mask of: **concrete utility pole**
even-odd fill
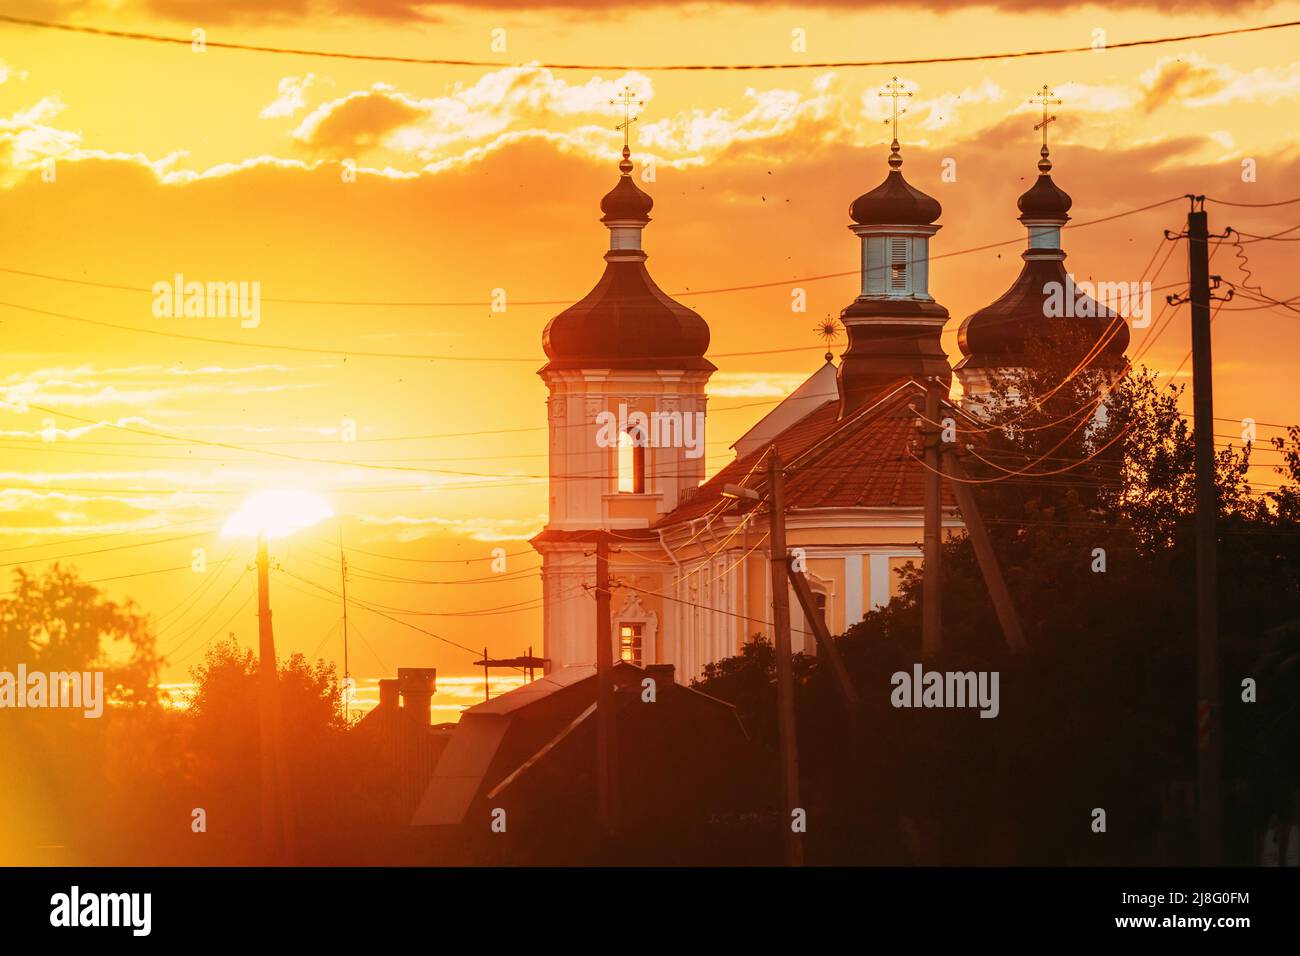
[[[613,648],[611,629],[611,587],[609,571],[609,544],[604,532],[599,532],[595,554],[596,564],[595,594],[596,598],[597,730],[597,812],[601,827],[608,834],[617,833],[619,826],[618,789],[616,755],[616,730],[614,709]]]
[[[927,387],[922,426],[925,465],[923,507],[924,524],[923,537],[922,659],[927,661],[935,659],[941,649],[941,589],[942,585],[941,562],[942,536],[942,473],[940,465],[940,395],[938,382],[928,382]]]
[[[800,807],[797,744],[791,654],[790,616],[788,597],[789,558],[786,543],[783,471],[779,454],[774,446],[768,459],[770,535],[769,539],[774,641],[777,684],[779,740],[782,771],[782,793],[785,816],[783,824],[789,866],[803,865],[803,851],[800,835],[792,830],[794,811]]]

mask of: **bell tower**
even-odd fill
[[[901,172],[903,161],[897,136],[900,96],[909,96],[896,76],[881,94],[893,98],[894,137],[888,161],[889,171],[883,183],[855,200],[850,207],[851,231],[861,239],[861,284],[859,296],[839,314],[850,340],[838,372],[842,418],[856,410],[886,386],[908,376],[919,380],[934,377],[949,385],[952,374],[939,338],[950,313],[931,296],[928,285],[929,240],[939,229],[940,203],[909,184]]]
[[[548,389],[549,463],[549,521],[532,542],[543,558],[545,654],[555,666],[595,662],[594,600],[584,587],[594,580],[591,532],[646,529],[696,488],[705,478],[706,384],[715,367],[704,357],[711,336],[704,319],[660,290],[646,269],[642,238],[654,201],[634,182],[630,150],[625,141],[616,186],[601,199],[602,222],[610,233],[604,274],[586,297],[551,319],[542,336],[548,362],[539,372]]]

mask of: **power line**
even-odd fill
[[[244,611],[253,600],[256,595],[256,590],[249,594],[241,605],[209,636],[207,640],[185,655],[172,662],[174,665],[178,665],[190,659],[197,653],[207,648],[216,637],[226,630],[238,615]]]
[[[136,548],[153,546],[200,537],[210,534],[210,530],[153,541],[146,541],[114,546],[92,550],[53,555],[45,555],[35,559],[29,559],[0,563],[0,568],[6,568],[29,563],[33,560],[44,561],[59,561],[71,558],[102,554]]]
[[[123,530],[112,532],[107,532],[30,545],[22,545],[0,548],[0,553],[5,553],[17,550],[27,550],[33,548],[41,548],[64,544],[79,543],[111,537],[115,537],[127,535],[139,535],[163,532],[207,522],[207,517],[190,521],[148,528]]]
[[[677,71],[769,71],[919,65],[1004,60],[1096,51],[1095,46],[1084,46],[936,57],[894,59],[809,62],[658,64],[620,64],[533,62],[534,66],[553,70],[666,72]],[[274,46],[213,40],[204,40],[207,48],[259,53],[419,65],[476,67],[501,69],[519,64],[485,60],[416,57]],[[193,47],[194,38],[104,28],[5,15],[0,15],[0,21],[16,25],[111,38]],[[1110,50],[1149,46],[1262,32],[1300,26],[1300,20],[1208,32],[1107,43],[1105,49]]]
[[[377,307],[480,308],[491,304],[489,300],[476,301],[336,300],[300,297],[292,298],[275,298],[262,296],[259,301],[283,304]],[[669,293],[672,298],[679,298],[759,290],[860,275],[860,269],[855,269],[698,290],[683,289]],[[112,283],[53,274],[0,267],[0,272],[61,283],[148,294],[154,294],[151,287]],[[1069,223],[1063,229],[1084,228],[1152,210],[1186,198],[1179,196],[1103,217]],[[1024,236],[926,256],[926,262],[1024,243]],[[244,344],[233,340],[208,339],[60,315],[56,313],[42,313],[108,327],[210,342]],[[575,301],[571,298],[509,300],[509,306],[570,306]],[[413,356],[408,353],[354,352],[340,350],[339,354],[386,357],[415,357],[438,359],[446,356]],[[536,361],[532,358],[493,359],[483,361]],[[725,357],[767,353],[720,353],[717,357]],[[0,302],[0,306],[25,309],[22,305]],[[480,360],[459,356],[456,360]]]
[[[1285,200],[1260,203],[1250,203],[1230,201],[1211,197],[1206,197],[1206,201],[1212,202],[1221,205],[1239,208],[1272,208],[1294,204],[1300,202],[1300,197],[1297,197]]]

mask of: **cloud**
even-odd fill
[[[350,18],[391,23],[429,24],[456,18],[468,10],[479,11],[484,6],[477,0],[227,0],[219,4],[206,0],[29,0],[23,6],[30,15],[50,18],[73,13],[108,15],[134,11],[160,16],[187,25],[211,23],[239,23],[279,25],[310,20]],[[764,10],[800,7],[832,11],[853,12],[878,8],[928,10],[946,14],[971,8],[965,0],[896,0],[817,0],[797,5],[790,0],[656,0],[647,0],[635,9],[674,8],[674,15],[705,13],[719,6]],[[503,13],[544,13],[569,18],[617,18],[623,10],[603,0],[493,0],[492,8]],[[1258,0],[1068,0],[1056,9],[1088,6],[1123,10],[1137,7],[1171,12],[1201,10],[1239,10],[1263,7]],[[998,11],[1038,13],[1043,9],[1039,0],[989,0],[983,5]]]
[[[946,93],[937,97],[919,100],[918,106],[927,110],[926,114],[919,124],[921,129],[927,131],[935,131],[946,128],[956,122],[960,107],[974,103],[986,103],[999,102],[1004,99],[1005,94],[1001,87],[986,77],[978,86],[964,89],[957,93]]]
[[[687,155],[717,152],[737,144],[787,138],[799,127],[809,132],[819,128],[827,135],[831,129],[848,127],[847,117],[839,115],[846,107],[834,88],[835,74],[823,74],[812,81],[810,92],[781,89],[757,90],[751,87],[743,93],[749,105],[744,112],[734,112],[729,108],[695,109],[645,125],[638,133],[638,145],[669,154]]]
[[[418,101],[386,84],[378,83],[370,91],[356,92],[322,105],[309,114],[292,134],[294,138],[305,145],[333,155],[350,155],[380,145],[388,135],[422,118],[425,114]]]
[[[262,118],[275,118],[292,117],[306,106],[306,95],[311,86],[332,85],[332,81],[322,80],[313,73],[309,73],[305,77],[291,76],[282,78],[278,85],[279,96],[264,108],[259,114]]]
[[[469,87],[456,83],[448,94],[435,97],[416,97],[383,82],[322,104],[306,116],[291,135],[298,143],[329,156],[354,155],[380,146],[430,162],[445,158],[448,149],[484,143],[517,127],[544,126],[559,117],[587,116],[607,118],[597,127],[606,141],[614,138],[612,117],[620,111],[610,102],[621,89],[628,88],[642,101],[654,95],[649,78],[632,72],[614,80],[591,79],[578,85],[557,77],[549,70],[534,66],[519,66],[490,71]]]
[[[464,519],[451,519],[440,517],[381,516],[364,516],[360,519],[364,525],[388,527],[398,529],[393,536],[395,540],[406,542],[421,540],[434,534],[448,532],[480,542],[527,541],[538,533],[546,524],[547,516],[542,513],[529,518],[503,518],[479,517]]]
[[[775,397],[782,398],[788,395],[806,380],[807,375],[799,373],[727,372],[716,372],[710,379],[706,390],[711,397]]]
[[[23,410],[32,405],[79,408],[123,406],[127,408],[150,407],[156,415],[167,414],[159,407],[193,397],[266,395],[321,387],[315,383],[281,381],[285,374],[297,370],[283,365],[263,365],[234,368],[207,366],[191,369],[150,365],[99,369],[89,364],[77,366],[49,368],[11,375],[0,386],[0,402]],[[261,383],[245,381],[251,374],[277,379]],[[311,366],[318,369],[331,366]]]
[[[77,133],[57,129],[49,123],[67,108],[58,95],[42,97],[36,104],[7,118],[0,118],[0,163],[15,170],[26,170],[43,164],[51,159],[68,155],[81,143],[81,136]]]
[[[1164,57],[1140,75],[1140,82],[1143,88],[1141,107],[1148,114],[1166,105],[1194,108],[1238,102],[1260,102],[1268,104],[1300,96],[1300,62],[1277,68],[1259,67],[1249,71],[1240,71],[1225,64],[1215,64],[1198,54],[1184,57]]]

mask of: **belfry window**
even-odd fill
[[[908,287],[909,243],[907,237],[890,237],[890,292],[906,292]]]
[[[617,491],[622,494],[645,494],[646,449],[644,441],[636,441],[628,431],[620,432],[617,456],[618,471],[617,478]]]

